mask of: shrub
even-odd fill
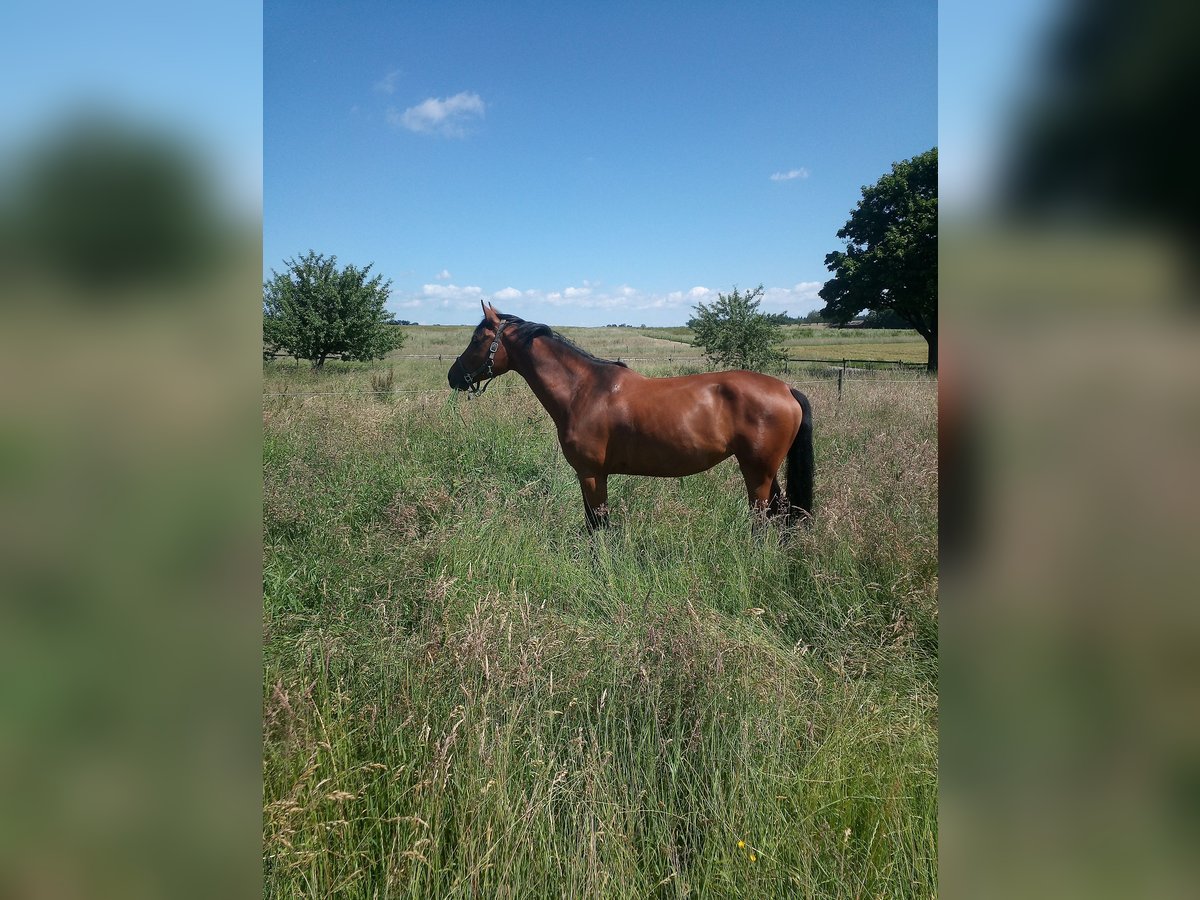
[[[394,368],[389,367],[386,373],[380,372],[371,373],[371,388],[374,393],[375,398],[381,402],[390,402],[393,398],[394,372]]]
[[[404,343],[406,335],[391,324],[391,315],[384,309],[390,290],[380,274],[369,278],[372,263],[361,269],[350,264],[339,271],[336,256],[327,257],[310,251],[298,260],[288,260],[285,273],[272,272],[272,279],[264,284],[264,311],[263,334],[265,348],[278,348],[298,359],[310,360],[314,369],[320,369],[328,357],[338,354],[344,359],[364,361],[379,359]]]
[[[757,288],[742,296],[736,287],[730,295],[718,294],[718,300],[710,306],[700,303],[695,307],[696,317],[688,322],[694,333],[693,345],[703,348],[714,365],[726,368],[752,369],[762,371],[779,369],[785,356],[774,347],[782,341],[782,330],[772,317],[757,311],[764,289],[761,283]]]

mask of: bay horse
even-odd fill
[[[564,457],[576,472],[582,491],[589,530],[608,526],[607,477],[614,474],[674,477],[698,474],[734,455],[743,474],[752,510],[806,522],[811,517],[813,488],[813,429],[809,398],[776,378],[752,371],[731,371],[658,378],[647,377],[629,369],[624,363],[596,358],[546,326],[501,313],[482,301],[484,316],[467,347],[451,365],[447,376],[450,388],[482,393],[493,378],[513,370],[525,379],[554,422]],[[787,458],[786,505],[776,473]]]

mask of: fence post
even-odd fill
[[[844,357],[842,367],[839,371],[838,378],[838,401],[840,402],[842,398],[843,385],[843,381],[846,371],[847,361]]]

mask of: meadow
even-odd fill
[[[925,363],[927,355],[927,343],[913,330],[874,330],[829,328],[823,325],[809,326],[783,325],[783,339],[779,347],[792,357],[840,361],[845,358]],[[690,357],[700,360],[702,351],[692,346],[692,331],[685,327],[663,328],[582,328],[564,327],[561,332],[597,355],[608,358],[624,357],[638,359],[665,357]],[[409,329],[409,341],[396,356],[439,354],[457,355],[464,348],[471,328],[459,326],[423,326]]]
[[[814,406],[817,468],[815,525],[806,531],[755,526],[733,461],[687,479],[611,478],[612,529],[588,535],[575,476],[562,457],[550,421],[522,380],[511,373],[474,401],[444,389],[448,362],[404,357],[459,353],[470,328],[416,327],[396,359],[370,364],[330,363],[318,374],[287,359],[264,364],[264,895],[274,897],[931,897],[937,894],[937,384],[920,373],[862,372],[849,380],[839,401],[836,381],[806,373],[792,375]],[[660,329],[567,329],[563,332],[597,355],[630,357],[696,354]],[[702,359],[630,364],[652,375],[705,367]],[[873,358],[888,358],[911,337],[878,332]],[[396,394],[356,393],[390,370]]]

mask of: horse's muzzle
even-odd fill
[[[447,375],[448,382],[450,387],[455,390],[465,390],[468,386],[466,379],[466,371],[462,366],[460,361],[456,359],[450,368]]]

